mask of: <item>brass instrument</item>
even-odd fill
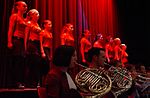
[[[83,93],[83,98],[97,98],[101,97],[107,93],[111,90],[111,91],[114,95],[117,98],[117,96],[121,94],[123,92],[127,91],[132,85],[132,78],[129,71],[128,70],[124,68],[116,67],[110,65],[106,63],[103,64],[110,67],[109,68],[108,70],[103,70],[105,69],[100,67],[99,69],[93,68],[88,68],[82,65],[77,63],[77,65],[81,66],[82,67],[86,69],[80,71],[76,76],[75,81],[77,85]]]
[[[109,64],[105,63],[103,64],[108,65],[111,67],[106,71],[110,78],[111,78],[112,82],[112,86],[111,91],[114,95],[116,98],[117,98],[117,96],[121,94],[123,92],[127,91],[132,85],[132,78],[129,71],[127,69],[118,67],[110,66]]]
[[[79,88],[83,93],[82,94],[83,98],[97,98],[101,97],[107,93],[111,90],[112,83],[110,78],[107,74],[103,73],[106,71],[102,68],[97,69],[95,68],[87,68],[82,65],[77,63],[80,66],[85,68],[87,69],[82,70],[76,75],[75,82]]]
[[[150,78],[145,75],[146,74],[142,75],[144,74],[141,74],[137,75],[137,76],[135,80],[136,80],[136,85],[140,87],[141,89],[141,93],[146,93],[146,92],[150,86]]]

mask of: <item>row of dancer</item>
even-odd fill
[[[9,20],[8,41],[7,46],[12,52],[12,58],[11,56],[12,65],[13,69],[11,73],[12,80],[12,84],[18,85],[22,87],[23,84],[30,86],[34,86],[38,85],[39,81],[43,80],[45,80],[40,78],[44,78],[49,69],[50,63],[51,58],[52,60],[52,42],[53,36],[51,30],[52,26],[52,22],[49,20],[44,20],[41,26],[41,28],[38,22],[40,16],[38,10],[34,9],[32,9],[27,12],[28,7],[26,3],[22,1],[19,1],[14,4],[12,11],[12,13]],[[62,29],[60,36],[61,41],[60,43],[61,45],[65,45],[74,46],[74,40],[73,33],[72,33],[74,29],[72,24],[68,23]],[[44,70],[41,70],[41,66],[42,68]],[[26,16],[25,18],[23,17]],[[30,83],[32,84],[27,84]]]
[[[33,86],[34,87],[38,85],[39,81],[41,81],[41,75],[47,74],[45,73],[48,72],[49,66],[49,62],[52,56],[50,55],[52,55],[51,50],[52,52],[51,46],[52,48],[52,39],[53,37],[51,31],[52,24],[50,20],[45,20],[44,19],[43,24],[41,29],[38,23],[39,16],[39,12],[35,9],[33,9],[29,10],[27,14],[26,13],[27,9],[27,5],[26,3],[22,1],[19,1],[15,3],[12,10],[12,13],[9,20],[8,40],[8,45],[7,43],[8,48],[12,51],[11,62],[12,60],[12,69],[11,73],[12,83],[10,84],[14,84],[13,86],[25,87],[22,85],[25,84],[29,86]],[[22,17],[24,16],[25,13],[26,15],[26,18]],[[42,67],[42,71],[41,69]]]
[[[84,63],[88,62],[87,55],[88,50],[92,47],[103,48],[106,50],[106,59],[107,57],[106,61],[111,64],[115,64],[115,66],[118,62],[119,63],[123,66],[120,67],[125,67],[125,66],[128,62],[128,54],[126,50],[127,48],[126,44],[121,43],[121,42],[120,38],[116,38],[112,39],[114,38],[110,36],[107,36],[105,39],[102,34],[97,34],[95,38],[95,40],[96,41],[92,42],[89,40],[91,36],[91,34],[89,30],[85,30],[83,34],[83,36],[80,41],[80,51],[82,58],[82,62]]]
[[[12,63],[12,67],[13,69],[11,73],[12,80],[12,84],[18,85],[22,87],[22,84],[26,83],[24,84],[31,86],[34,86],[38,84],[40,80],[45,80],[40,78],[45,76],[49,69],[50,61],[52,58],[52,41],[53,37],[51,31],[52,26],[52,22],[49,20],[44,20],[41,27],[38,23],[38,20],[40,16],[38,10],[34,9],[32,9],[27,12],[28,7],[26,3],[22,1],[19,1],[14,4],[12,11],[12,13],[9,20],[8,41],[7,47],[12,51],[12,55],[11,59]],[[61,45],[69,45],[74,46],[74,39],[72,33],[73,29],[73,25],[69,23],[62,28],[60,39],[61,37]],[[41,70],[41,67],[44,67],[43,70]],[[26,16],[25,18],[23,17]],[[27,84],[30,83],[32,84]]]
[[[96,41],[92,42],[88,39],[91,39],[91,34],[89,30],[84,30],[84,32],[82,34],[82,38],[80,40],[80,47],[79,47],[81,58],[81,62],[85,63],[87,62],[86,57],[87,59],[87,54],[88,50],[92,47],[105,48],[106,50],[106,54],[107,62],[113,64],[117,62],[118,63],[119,61],[122,65],[122,67],[125,67],[125,64],[129,63],[128,62],[128,53],[126,51],[127,47],[126,44],[121,43],[121,42],[120,38],[116,38],[112,39],[114,38],[110,36],[108,36],[105,38],[103,38],[102,34],[97,34],[95,38],[95,40]],[[60,36],[61,40],[61,45],[65,45],[74,46],[75,44],[75,40],[73,36],[73,25],[71,24],[66,24],[63,28]]]

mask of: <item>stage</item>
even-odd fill
[[[0,98],[39,98],[38,95],[37,88],[31,88],[17,89],[8,89],[4,88],[6,89],[0,89]]]

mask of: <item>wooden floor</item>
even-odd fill
[[[10,89],[4,88],[6,89],[0,89],[0,98],[39,98],[38,95],[37,88],[31,88],[17,89]]]

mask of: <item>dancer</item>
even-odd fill
[[[97,34],[95,40],[93,47],[102,48],[104,48],[104,42],[102,34]]]
[[[10,17],[9,22],[8,39],[8,45],[7,43],[8,48],[12,50],[12,70],[11,74],[12,79],[13,83],[12,83],[14,87],[18,87],[20,88],[24,87],[24,77],[23,79],[24,75],[24,40],[26,24],[25,18],[22,16],[26,13],[27,9],[27,5],[26,3],[22,1],[19,1],[15,3],[13,7],[11,16]]]
[[[72,24],[69,23],[65,25],[62,30],[60,38],[61,38],[61,45],[65,45],[74,46],[74,42],[73,31],[74,29]]]
[[[122,67],[127,67],[125,66],[128,62],[128,53],[126,52],[127,46],[125,44],[121,44],[120,46],[121,50],[121,57]]]
[[[80,50],[82,58],[82,62],[85,63],[87,60],[87,55],[88,51],[92,46],[91,42],[88,40],[90,36],[90,34],[89,30],[85,30],[83,34],[83,36],[80,41],[80,47],[81,45]]]
[[[41,55],[40,46],[40,35],[41,29],[38,24],[39,14],[39,13],[36,9],[32,9],[27,13],[28,17],[29,15],[30,21],[28,21],[28,26],[26,27],[25,38],[25,49],[27,56],[26,55],[27,62],[28,63],[26,63],[28,67],[27,68],[27,74],[26,79],[27,77],[26,81],[27,79],[26,85],[29,87],[36,87],[38,84],[40,80],[40,68],[39,70],[41,63],[41,57],[40,53]]]
[[[49,20],[44,20],[43,24],[42,25],[43,29],[40,33],[40,46],[41,50],[42,62],[41,71],[42,83],[45,79],[45,77],[47,73],[49,70],[50,66],[50,62],[52,58],[52,39],[53,37],[51,31],[52,26],[52,22]]]
[[[110,36],[109,35],[106,39],[105,49],[107,62],[111,64],[112,64],[113,60],[113,38]]]
[[[120,38],[115,38],[114,41],[114,62],[119,62],[117,61],[121,62],[121,47],[120,49],[121,42]]]

